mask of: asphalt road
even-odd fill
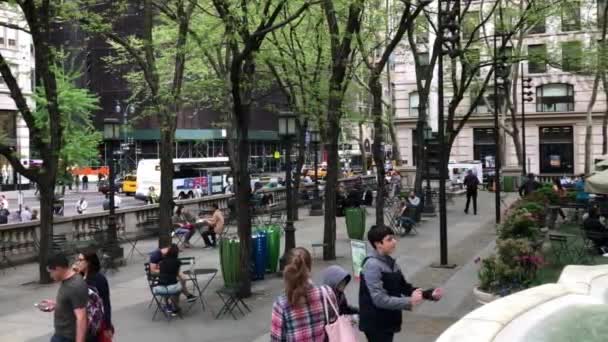
[[[72,189],[71,191],[66,188],[64,199],[64,216],[77,215],[75,207],[78,200],[83,196],[88,203],[87,213],[99,212],[103,211],[102,205],[105,198],[103,194],[97,191],[96,185],[90,183],[88,191]],[[6,191],[0,193],[5,195],[9,202],[9,210],[12,214],[9,218],[9,222],[15,222],[19,220],[12,216],[18,208],[18,191]],[[39,200],[33,190],[23,190],[23,206],[28,206],[32,209],[39,209]],[[146,203],[136,199],[132,196],[127,196],[123,194],[118,194],[122,201],[120,208],[140,206]]]

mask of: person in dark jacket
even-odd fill
[[[519,195],[523,197],[524,197],[541,188],[541,184],[535,180],[535,176],[532,172],[527,175],[527,179],[525,183],[520,186],[519,191]]]
[[[600,219],[599,211],[597,207],[592,207],[589,211],[588,216],[583,222],[583,229],[587,238],[592,241],[595,247],[599,254],[603,254],[608,252],[608,231],[605,225],[603,225]]]
[[[106,338],[111,340],[114,333],[114,328],[112,323],[111,314],[112,312],[110,298],[110,291],[108,282],[106,277],[100,272],[101,268],[100,261],[94,250],[88,250],[78,254],[75,267],[75,271],[80,273],[83,277],[88,286],[96,289],[103,303],[104,317],[100,331],[99,336],[90,336],[88,341],[94,341],[101,340],[101,334],[104,334]]]
[[[473,209],[474,215],[477,215],[477,196],[479,181],[477,176],[473,174],[472,170],[468,170],[465,178],[464,179],[463,183],[466,188],[466,205],[464,210],[465,214],[468,214],[469,208],[470,203],[472,198],[473,205]]]
[[[341,267],[336,265],[334,265],[325,269],[322,273],[322,283],[332,288],[336,297],[337,302],[340,315],[355,315],[359,313],[358,309],[349,305],[346,298],[344,291],[351,279],[351,275]]]
[[[421,303],[423,299],[436,301],[441,299],[443,292],[441,288],[424,290],[414,287],[406,281],[399,266],[391,256],[396,247],[396,241],[393,230],[385,226],[373,226],[368,233],[368,240],[374,248],[363,261],[359,295],[359,303],[360,317],[359,328],[366,336],[369,342],[392,342],[395,333],[400,331],[402,323],[402,310],[410,310]]]

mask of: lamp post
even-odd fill
[[[430,164],[428,161],[428,153],[427,146],[428,142],[432,139],[432,131],[431,127],[427,124],[424,126],[423,135],[425,143],[424,150],[424,158],[426,173],[426,184],[423,213],[430,214],[434,216],[435,212],[435,207],[432,201],[432,192],[430,178]]]
[[[505,63],[506,58],[504,55],[504,38],[503,34],[495,30],[494,35],[493,47],[494,53],[493,61],[494,79],[494,142],[496,147],[495,158],[495,174],[494,178],[495,196],[495,222],[498,224],[501,220],[501,198],[500,200],[501,186],[500,174],[501,166],[501,159],[499,125],[499,96],[504,89],[506,95],[506,89],[508,82],[508,69]],[[502,9],[500,0],[499,1],[499,17],[502,23]],[[500,52],[497,46],[497,40],[500,39],[501,43]],[[499,78],[501,82],[499,85]]]
[[[117,101],[115,108],[115,113],[121,115],[123,120],[122,129],[124,129],[123,138],[123,143],[121,147],[121,151],[127,150],[129,145],[129,141],[127,132],[128,118],[128,114],[134,114],[135,110],[135,106],[131,103],[126,106],[123,111],[119,101]],[[120,162],[121,169],[121,173],[124,175],[126,172],[126,165],[127,163],[124,152],[121,155],[121,164]],[[119,136],[116,140],[120,140]]]
[[[314,197],[311,206],[309,216],[323,216],[323,205],[319,195],[318,170],[318,151],[320,140],[320,134],[318,130],[314,129],[309,131],[310,138],[314,151],[314,174],[315,180]]]
[[[522,172],[524,176],[527,174],[526,145],[525,120],[525,102],[533,102],[531,87],[532,89],[532,79],[528,77],[524,77],[524,68],[522,63],[521,68],[521,83],[522,81],[521,90],[521,100],[522,104],[521,115],[522,146]]]
[[[278,134],[281,139],[285,141],[286,151],[285,159],[286,161],[286,192],[287,198],[286,202],[287,218],[284,231],[285,231],[285,247],[283,256],[281,258],[280,267],[282,271],[286,263],[288,254],[291,249],[295,248],[295,228],[293,222],[293,204],[294,206],[292,195],[292,175],[291,148],[292,140],[296,135],[296,122],[297,118],[295,114],[290,112],[283,112],[278,117],[278,125],[279,129]]]
[[[106,118],[104,121],[104,139],[109,147],[110,145],[109,182],[109,205],[108,228],[107,234],[108,234],[108,251],[113,260],[118,258],[122,258],[122,250],[117,242],[117,230],[114,198],[115,192],[114,193],[115,183],[115,159],[114,142],[120,140],[120,135],[121,125],[119,119],[113,118]]]

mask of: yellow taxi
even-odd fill
[[[137,177],[134,175],[126,175],[123,181],[122,188],[122,192],[127,195],[134,195],[136,191],[137,185]]]

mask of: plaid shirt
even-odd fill
[[[286,295],[278,297],[273,306],[270,335],[272,342],[322,342],[326,341],[324,328],[326,324],[323,300],[323,295],[320,287],[316,286],[311,286],[308,291],[306,304],[298,307],[293,307],[289,305]],[[330,288],[326,287],[327,292],[330,300],[337,303],[333,292]]]

